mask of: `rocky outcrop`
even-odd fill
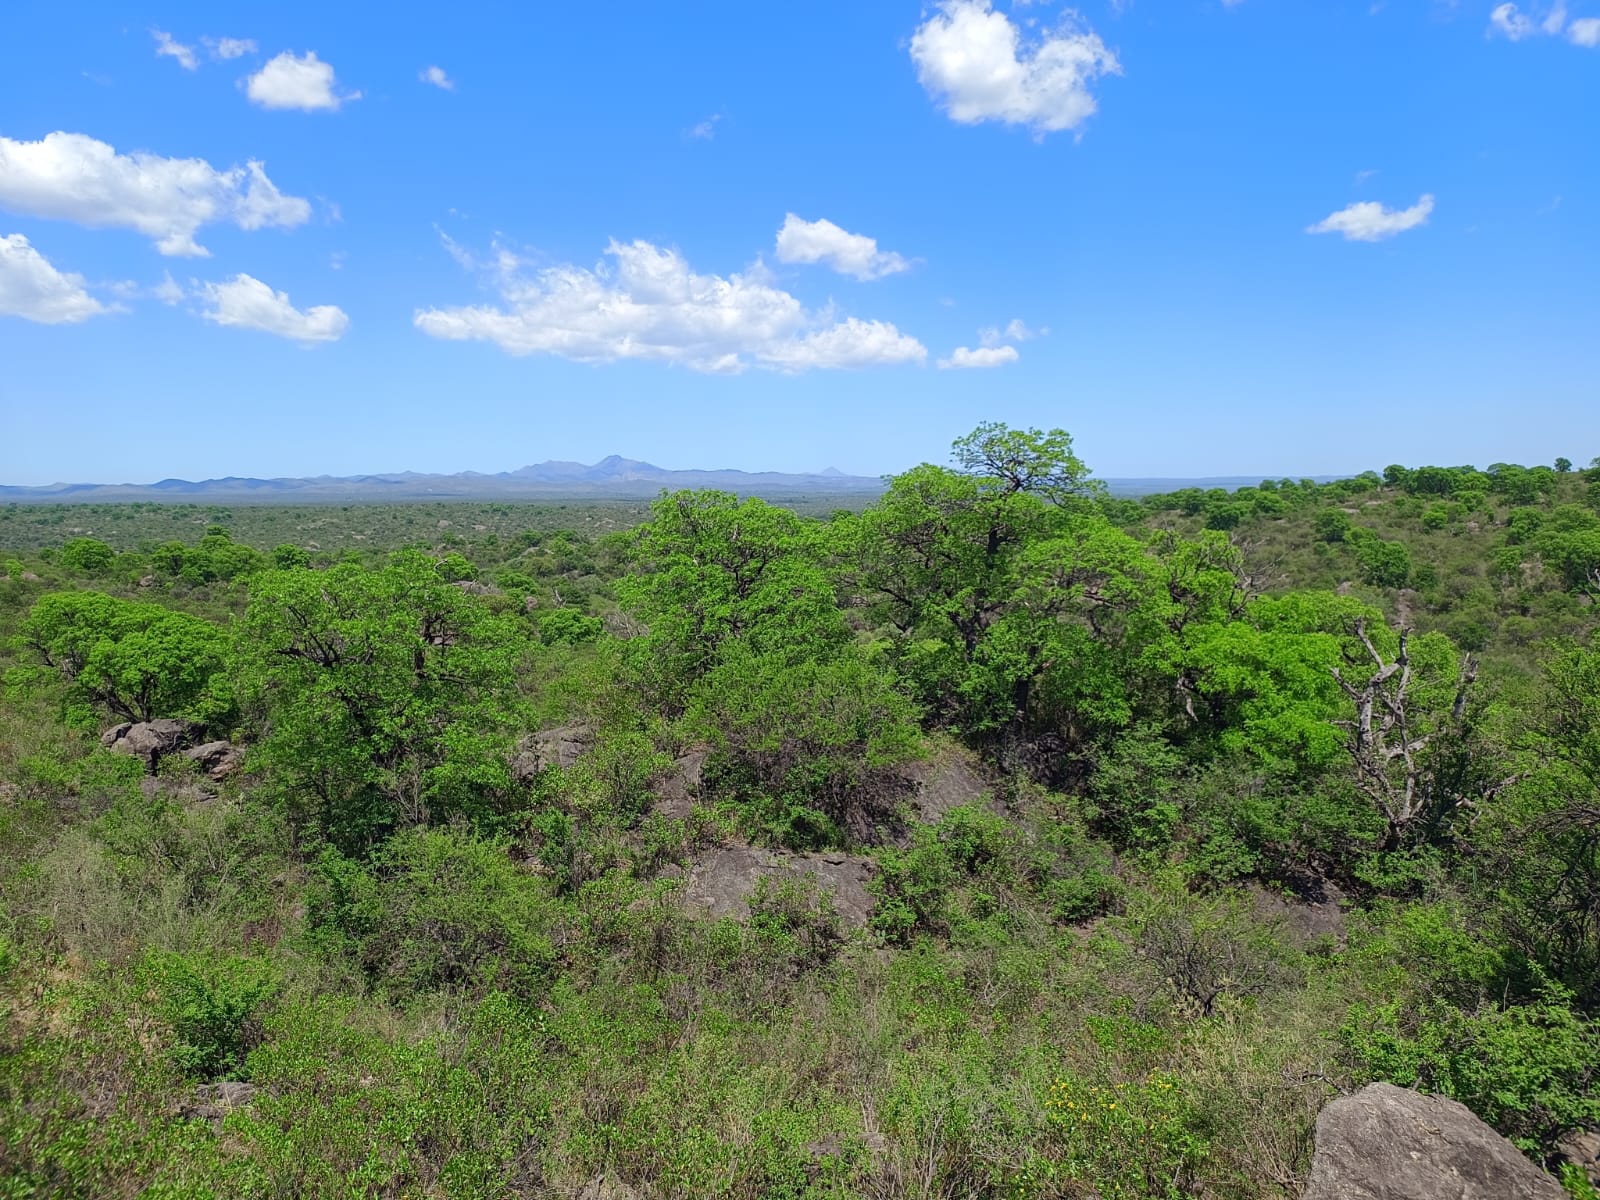
[[[252,1102],[258,1091],[257,1086],[236,1080],[199,1084],[194,1090],[193,1097],[178,1105],[178,1113],[183,1118],[205,1120],[212,1123],[213,1127],[219,1131],[223,1120],[229,1112],[246,1106]]]
[[[1314,1158],[1302,1200],[1564,1200],[1564,1189],[1460,1103],[1438,1096],[1429,1096],[1388,1084],[1376,1083],[1326,1104],[1316,1121]]]
[[[669,770],[652,782],[651,789],[653,796],[652,811],[668,819],[683,820],[689,817],[694,799],[699,795],[705,764],[709,755],[709,748],[699,747],[677,759]]]
[[[162,757],[181,750],[191,744],[194,728],[189,722],[173,719],[158,719],[153,721],[119,724],[101,734],[101,744],[114,752],[127,754],[142,758],[152,773]]]
[[[681,899],[686,911],[713,918],[730,917],[742,920],[750,916],[750,901],[764,878],[773,886],[786,880],[798,883],[813,877],[819,890],[831,894],[834,907],[844,927],[861,927],[872,913],[873,898],[866,886],[875,869],[872,859],[841,853],[787,853],[744,846],[727,846],[710,849],[692,863]]]
[[[1600,1190],[1600,1131],[1587,1130],[1569,1132],[1557,1142],[1556,1151],[1561,1161],[1578,1169],[1592,1186]]]
[[[519,741],[511,766],[512,777],[517,783],[524,784],[531,782],[546,768],[553,766],[565,768],[572,766],[594,743],[594,733],[588,725],[581,721],[528,735]]]
[[[942,747],[934,758],[910,764],[904,770],[915,789],[912,796],[917,818],[924,823],[935,823],[953,809],[965,805],[988,805],[992,799],[993,787],[980,772],[976,759],[967,752],[955,747]]]
[[[227,741],[211,741],[183,751],[183,757],[196,762],[212,781],[220,782],[234,774],[243,766],[244,751]]]

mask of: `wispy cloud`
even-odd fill
[[[419,79],[423,82],[447,91],[455,91],[456,84],[443,69],[434,64],[422,69],[419,73]]]
[[[1415,205],[1405,209],[1390,209],[1375,201],[1356,202],[1330,215],[1307,229],[1310,234],[1337,233],[1352,241],[1377,242],[1424,225],[1435,206],[1434,196],[1425,193]]]
[[[170,33],[159,29],[151,29],[151,34],[156,44],[156,55],[170,57],[176,60],[182,68],[188,71],[195,71],[198,66],[197,57],[192,47],[176,41]]]

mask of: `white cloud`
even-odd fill
[[[1588,48],[1600,47],[1600,18],[1582,18],[1568,22],[1568,11],[1564,0],[1557,0],[1542,19],[1538,20],[1520,10],[1517,4],[1508,2],[1497,5],[1490,14],[1489,35],[1502,37],[1515,42],[1539,35],[1559,36],[1564,33],[1567,40],[1576,45]]]
[[[208,38],[201,39],[209,48],[213,57],[219,60],[231,60],[258,52],[257,43],[252,39],[221,37],[216,39]]]
[[[879,250],[876,240],[865,235],[850,233],[827,219],[809,222],[789,212],[777,235],[775,254],[780,262],[795,264],[825,263],[838,272],[866,282],[909,269],[912,264],[898,253]]]
[[[270,60],[246,81],[246,92],[251,101],[266,109],[297,109],[303,111],[336,111],[343,103],[360,99],[360,91],[339,95],[335,90],[335,74],[332,65],[319,59],[313,50],[299,57],[287,50]]]
[[[1020,318],[1014,318],[1002,328],[995,326],[986,327],[979,330],[979,338],[980,346],[986,348],[997,347],[1008,341],[1018,343],[1025,342],[1048,334],[1048,327],[1031,328]]]
[[[1340,233],[1348,240],[1374,242],[1390,237],[1425,224],[1434,207],[1434,196],[1425,193],[1411,208],[1399,210],[1385,208],[1382,204],[1372,201],[1354,203],[1309,227],[1306,232],[1313,234]]]
[[[184,70],[195,71],[198,65],[197,59],[192,47],[178,42],[167,32],[153,28],[150,32],[156,43],[156,55],[173,57]]]
[[[1520,12],[1515,3],[1502,3],[1492,10],[1490,15],[1491,31],[1514,41],[1519,41],[1537,32],[1537,28],[1531,20]]]
[[[685,136],[692,140],[712,140],[715,136],[716,128],[722,117],[722,113],[716,113],[696,124],[687,131]]]
[[[992,10],[990,0],[940,0],[937,11],[915,31],[909,48],[921,83],[929,94],[942,102],[951,119],[967,124],[991,120],[1028,126],[1036,135],[1077,128],[1098,108],[1089,85],[1102,75],[1121,73],[1117,58],[1092,31],[1077,24],[1074,13],[1056,30],[1025,44],[1022,32],[1004,14]]]
[[[1572,21],[1566,30],[1566,36],[1573,44],[1587,48],[1600,48],[1600,17],[1590,17]]]
[[[417,310],[413,323],[424,333],[441,339],[490,341],[512,355],[550,354],[586,364],[636,360],[674,364],[709,373],[736,373],[752,365],[793,372],[814,368],[839,368],[923,362],[926,348],[888,322],[838,318],[830,311],[808,311],[796,297],[772,285],[760,264],[744,274],[696,274],[679,252],[642,241],[609,243],[605,260],[591,269],[566,264],[526,273],[515,254],[497,244],[492,264],[480,264],[446,237],[446,247],[459,262],[486,270],[503,305]]]
[[[258,160],[219,171],[203,159],[172,159],[146,153],[118,154],[111,145],[81,134],[55,132],[36,142],[22,142],[0,136],[0,207],[33,216],[73,221],[86,226],[130,228],[156,240],[157,250],[164,255],[205,256],[210,253],[193,239],[201,225],[228,221],[248,231],[268,226],[293,227],[310,219],[310,202],[279,192]]]
[[[76,323],[111,310],[88,294],[82,275],[58,271],[21,233],[0,237],[0,315],[13,316],[44,324]]]
[[[419,79],[424,82],[448,91],[453,91],[456,85],[443,69],[435,65],[430,65],[422,70],[419,74]]]
[[[202,284],[197,294],[211,306],[200,315],[220,325],[260,330],[305,343],[334,341],[343,335],[348,326],[348,317],[340,308],[330,305],[315,306],[303,311],[294,309],[286,292],[275,291],[265,283],[246,274],[239,274],[226,282]]]
[[[1017,361],[1019,357],[1017,349],[1010,345],[984,346],[974,349],[966,347],[957,347],[948,358],[937,360],[938,369],[966,369],[993,368]]]
[[[184,299],[186,293],[182,287],[174,280],[169,272],[164,272],[163,280],[150,289],[150,294],[162,303],[172,307]]]

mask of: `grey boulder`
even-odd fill
[[[161,757],[178,751],[189,745],[194,728],[187,722],[174,719],[158,719],[153,721],[120,724],[102,734],[100,743],[115,752],[143,758],[152,771]]]
[[[1563,1188],[1463,1105],[1444,1097],[1427,1095],[1384,1083],[1374,1083],[1324,1106],[1315,1126],[1315,1148],[1308,1182],[1301,1200],[1566,1200]]]
[[[237,772],[242,765],[244,755],[242,750],[225,740],[208,742],[183,751],[183,757],[196,762],[211,780],[220,782]]]

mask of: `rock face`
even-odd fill
[[[763,877],[777,884],[787,879],[798,882],[813,874],[819,890],[832,893],[834,906],[843,925],[856,928],[865,924],[872,912],[873,898],[865,886],[875,870],[871,859],[840,853],[813,853],[789,854],[743,846],[713,848],[691,866],[682,899],[686,910],[714,918],[731,917],[743,920],[750,915],[749,903]]]
[[[119,724],[101,735],[101,744],[115,752],[136,756],[144,759],[149,770],[154,771],[159,758],[183,749],[191,739],[193,728],[188,722],[172,719],[160,719],[147,722]]]
[[[220,782],[237,772],[243,763],[243,751],[226,741],[212,741],[183,751],[183,756],[198,763],[210,779]]]
[[[1563,1161],[1577,1167],[1591,1184],[1600,1189],[1600,1131],[1587,1130],[1568,1133],[1557,1144],[1557,1151]]]
[[[915,787],[914,800],[918,819],[925,823],[935,823],[956,807],[965,805],[984,806],[992,800],[993,786],[982,776],[974,759],[964,752],[947,749],[932,760],[912,764],[906,772]]]
[[[233,1081],[220,1081],[196,1086],[192,1097],[179,1105],[178,1114],[185,1118],[210,1121],[219,1133],[222,1121],[228,1113],[251,1103],[258,1090],[253,1084]]]
[[[653,796],[652,811],[666,818],[681,820],[689,817],[694,797],[698,795],[709,750],[703,747],[692,750],[675,761],[671,769],[651,785]]]
[[[525,784],[535,779],[541,771],[551,766],[570,767],[593,745],[594,735],[589,726],[580,721],[571,724],[537,732],[521,739],[511,763],[511,773],[516,782]]]
[[[1325,1105],[1316,1122],[1314,1158],[1302,1200],[1565,1200],[1561,1186],[1460,1103],[1438,1096],[1431,1096],[1377,1082]]]

